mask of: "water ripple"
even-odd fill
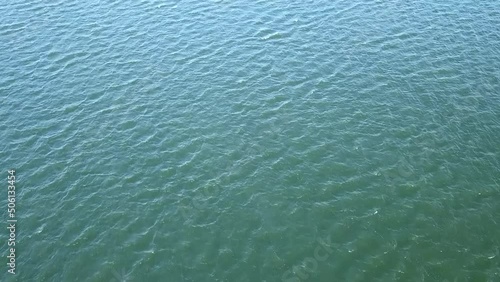
[[[477,281],[498,280],[498,231],[496,219],[498,185],[500,116],[498,62],[498,3],[449,2],[319,1],[253,1],[192,1],[182,2],[142,1],[56,1],[13,1],[0,7],[0,61],[4,62],[0,77],[2,166],[18,170],[20,238],[19,277],[24,281],[126,280],[233,281],[325,281],[332,278],[349,281]],[[327,251],[327,259],[319,260],[317,247]]]

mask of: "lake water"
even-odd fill
[[[0,281],[225,281],[229,282],[324,281],[500,281],[500,6],[500,1],[390,1],[240,1],[159,1],[71,1],[11,0],[0,6],[0,167],[4,176],[1,203],[3,225],[7,226],[7,169],[16,169],[16,204],[17,212],[16,275],[7,274],[8,229],[0,233],[3,260]]]

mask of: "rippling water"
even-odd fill
[[[497,222],[500,211],[500,1],[370,1],[366,0],[346,1],[159,1],[68,1],[12,0],[0,6],[0,127],[0,169],[17,169],[18,241],[17,276],[7,275],[7,266],[2,264],[1,281],[320,281],[500,281],[500,227]],[[7,255],[7,231],[0,233],[3,258]],[[3,222],[7,222],[6,193],[0,200]]]

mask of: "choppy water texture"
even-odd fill
[[[18,276],[8,277],[5,262],[0,273],[2,281],[398,281],[500,281],[499,227],[500,199],[500,1],[370,1],[366,0],[346,1],[158,1],[13,1],[0,5],[0,127],[0,169],[16,168],[18,177]],[[6,262],[8,229],[1,232],[2,261]],[[7,192],[1,199],[2,217],[6,222]]]

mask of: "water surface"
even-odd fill
[[[17,169],[18,232],[17,275],[11,278],[4,263],[1,281],[311,281],[499,281],[500,143],[500,2],[492,1],[280,1],[158,1],[58,1],[12,0],[0,7],[0,147],[0,169]],[[7,196],[1,198],[2,218],[6,220]],[[6,243],[8,231],[0,233],[0,240]]]

